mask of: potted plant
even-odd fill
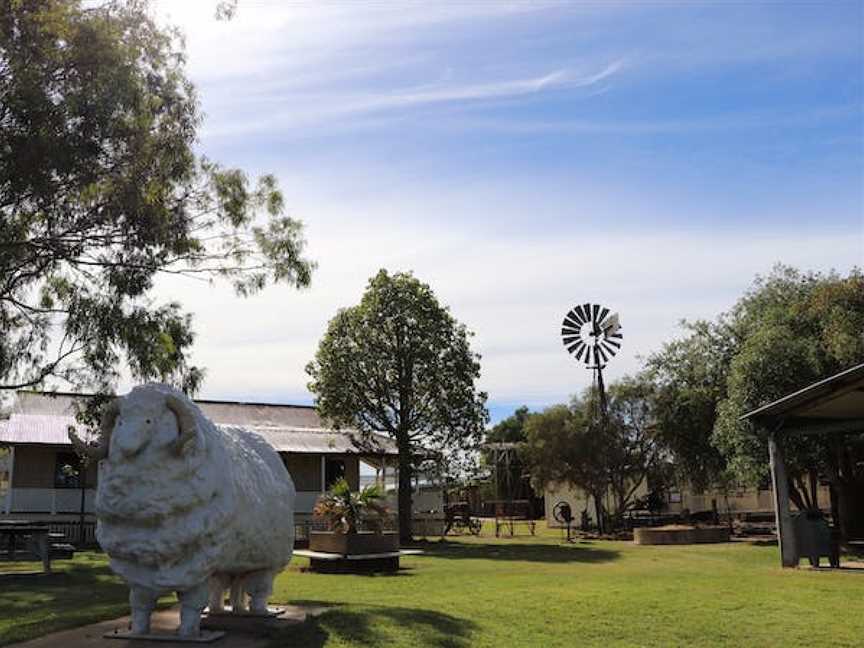
[[[313,531],[310,535],[310,550],[347,555],[385,553],[398,551],[398,533],[384,533],[383,526],[389,515],[389,511],[384,501],[384,495],[380,486],[376,484],[367,486],[358,492],[352,492],[349,483],[343,478],[336,482],[329,491],[320,497],[313,510],[315,516],[326,521],[329,531]]]

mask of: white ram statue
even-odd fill
[[[86,444],[71,430],[70,439],[78,452],[100,461],[96,499],[97,539],[110,558],[111,568],[129,583],[133,634],[149,634],[151,614],[160,595],[176,591],[181,604],[180,636],[198,636],[202,610],[209,601],[211,611],[223,610],[225,589],[230,589],[233,612],[246,611],[246,595],[250,596],[252,613],[265,613],[274,578],[289,561],[293,552],[295,487],[277,452],[261,436],[242,429],[215,426],[188,397],[167,385],[146,384],[111,402],[103,417],[98,445]]]

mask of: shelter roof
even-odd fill
[[[746,414],[742,417],[769,427],[782,426],[785,431],[831,431],[844,432],[864,430],[864,364],[860,364],[783,397]]]

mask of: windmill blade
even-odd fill
[[[611,345],[615,347],[616,349],[620,349],[621,348],[621,344],[610,339],[607,339],[603,341],[604,346],[605,345]]]
[[[569,346],[567,350],[572,354],[575,352],[579,354],[585,346],[584,342],[580,341],[576,343]],[[578,354],[577,357],[578,359]]]
[[[588,317],[586,313],[583,311],[583,307],[580,305],[578,305],[574,307],[573,311],[570,311],[577,313],[581,318],[584,325],[584,322],[588,321]]]
[[[600,312],[598,319],[598,322],[601,322],[601,328],[605,319],[610,309],[604,307]]]
[[[591,320],[594,324],[598,323],[598,314],[600,309],[599,305],[595,304],[592,308],[593,309],[592,314],[592,320]]]
[[[585,318],[587,322],[591,320],[591,304],[589,303],[585,303],[582,307],[585,314]]]
[[[577,335],[569,334],[567,335],[562,335],[562,341],[565,346],[569,345],[576,341],[581,341],[581,336]]]
[[[582,329],[574,328],[569,325],[562,325],[561,334],[564,335],[578,335]]]
[[[587,347],[583,344],[577,351],[575,357],[577,361],[581,360],[581,358],[582,354],[586,351]]]
[[[572,319],[577,322],[580,326],[585,323],[585,319],[581,312],[580,313],[577,306],[569,312],[567,316],[568,318]]]
[[[580,321],[571,314],[568,314],[564,319],[561,325],[567,325],[571,326],[575,328],[580,328],[585,322]]]
[[[607,362],[608,358],[600,345],[596,346],[598,347],[595,347],[596,351],[599,353],[603,360],[603,362]]]
[[[604,349],[609,355],[610,358],[614,357],[615,353],[616,355],[617,349],[613,348],[610,346],[608,346],[608,342],[604,341],[603,340],[602,345]]]
[[[570,346],[567,347],[567,351],[572,354],[575,350],[582,346],[584,346],[584,343],[580,340]]]

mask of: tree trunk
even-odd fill
[[[807,510],[807,506],[801,493],[798,489],[796,483],[790,476],[787,480],[788,488],[789,498],[799,511]]]
[[[856,502],[856,491],[854,462],[848,446],[841,441],[834,440],[829,446],[826,455],[829,482],[832,499],[832,516],[839,531],[841,542],[845,543],[852,539],[856,532],[855,516]]]
[[[833,524],[839,532],[841,540],[845,540],[845,535],[842,527],[839,508],[839,499],[836,485],[833,481],[829,481],[829,492],[831,513],[831,517]]]
[[[598,531],[599,534],[603,534],[605,529],[604,518],[604,513],[602,500],[602,496],[597,493],[594,493],[593,496],[595,504],[595,513]]]
[[[810,497],[812,504],[814,510],[819,510],[818,491],[818,476],[815,470],[809,471],[809,475]]]
[[[398,515],[400,542],[412,542],[412,511],[413,507],[412,486],[412,464],[409,448],[403,448],[403,444],[399,444],[398,502]]]
[[[852,490],[844,480],[839,480],[835,485],[837,495],[838,523],[841,541],[846,542],[852,537],[853,533],[854,507]]]
[[[85,546],[84,540],[85,536],[86,500],[87,463],[81,458],[81,467],[79,475],[80,495],[79,529],[78,547],[80,548]]]

